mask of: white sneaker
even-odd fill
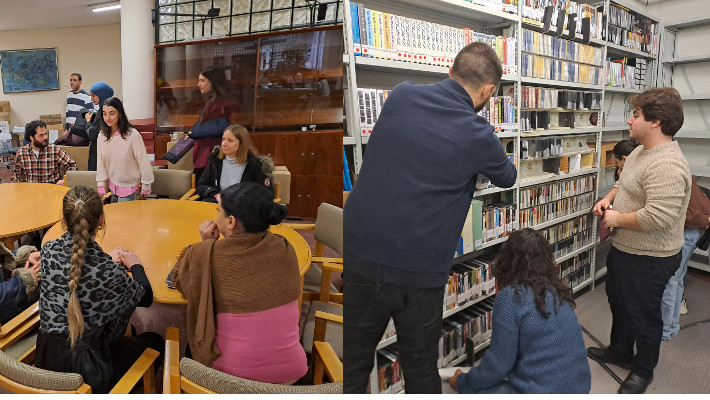
[[[681,315],[684,315],[688,313],[687,305],[686,304],[686,300],[687,299],[683,298],[681,303],[680,312]]]

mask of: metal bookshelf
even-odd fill
[[[346,128],[349,136],[344,137],[344,145],[352,154],[354,168],[357,174],[362,164],[362,156],[370,136],[361,136],[357,95],[358,82],[367,88],[390,89],[403,80],[411,79],[425,83],[431,83],[448,77],[449,68],[440,66],[356,56],[352,52],[353,35],[350,25],[350,0],[344,0],[344,28],[345,45],[344,66],[347,75]],[[503,29],[509,29],[507,35],[518,37],[523,28],[541,32],[543,25],[539,22],[520,17],[523,2],[518,2],[518,15],[491,10],[467,0],[398,0],[394,2],[386,0],[362,0],[357,2],[371,9],[452,26],[473,28],[476,32],[499,33]],[[602,137],[609,132],[614,135],[628,131],[628,126],[623,123],[630,113],[625,109],[624,119],[606,127],[600,126],[608,118],[603,118],[604,111],[610,112],[604,108],[600,112],[599,125],[584,128],[521,132],[521,130],[498,132],[498,137],[515,139],[515,151],[520,150],[520,140],[545,136],[596,135],[595,165],[569,173],[522,180],[519,178],[513,188],[494,188],[476,191],[473,196],[478,197],[506,191],[515,191],[516,211],[519,215],[519,189],[592,174],[597,178],[595,191],[599,191],[601,156]],[[517,98],[517,110],[521,110],[520,87],[531,86],[601,92],[603,106],[605,93],[626,98],[643,90],[618,87],[607,87],[604,78],[600,85],[526,77],[519,75],[504,75],[501,86],[506,83],[514,85]],[[662,53],[657,56],[640,51],[609,43],[599,38],[590,38],[589,45],[602,48],[602,61],[609,55],[642,58],[648,61],[649,86],[655,86],[658,61],[662,59]],[[562,262],[586,251],[594,250],[592,254],[590,277],[574,288],[575,292],[594,284],[597,243],[591,243],[556,259]],[[503,237],[483,244],[482,248],[456,258],[453,263],[481,256],[485,249],[502,244],[508,237]],[[589,208],[536,225],[533,229],[542,229],[590,213]],[[607,15],[610,2],[626,7],[629,11],[659,23],[657,19],[620,1],[600,0]],[[446,311],[443,317],[449,317],[475,302]],[[396,342],[396,336],[381,342],[376,348],[380,349]],[[518,39],[516,52],[517,64],[520,70],[521,43]],[[577,34],[571,40],[582,43],[583,39],[581,34]],[[597,237],[597,223],[591,226],[593,237]],[[465,359],[461,357],[452,361],[449,365],[455,365]],[[515,227],[520,222],[516,214]],[[628,108],[628,103],[625,99],[623,107]],[[518,171],[520,171],[521,160],[518,160]],[[603,63],[600,67],[606,76]]]

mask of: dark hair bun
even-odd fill
[[[265,221],[270,225],[276,225],[282,222],[285,218],[287,214],[287,208],[284,206],[276,203],[272,201],[273,202],[264,203],[261,208],[260,212],[261,218]]]

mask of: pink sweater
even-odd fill
[[[106,187],[109,178],[116,186],[128,188],[142,184],[142,191],[149,191],[154,180],[154,176],[141,135],[137,130],[130,128],[125,139],[119,136],[112,136],[108,142],[104,134],[100,133],[97,142],[97,173],[96,178],[98,187]]]
[[[218,313],[217,317],[215,341],[222,354],[213,362],[212,367],[228,374],[256,381],[270,383],[283,383],[297,380],[306,374],[308,368],[305,353],[299,341],[298,310],[298,302],[294,301],[283,305],[262,311],[244,314]]]

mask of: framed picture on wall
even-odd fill
[[[0,51],[0,64],[3,88],[4,94],[36,91],[55,90],[60,90],[58,75],[57,60],[57,52],[56,48],[50,48],[48,49],[12,50]]]

